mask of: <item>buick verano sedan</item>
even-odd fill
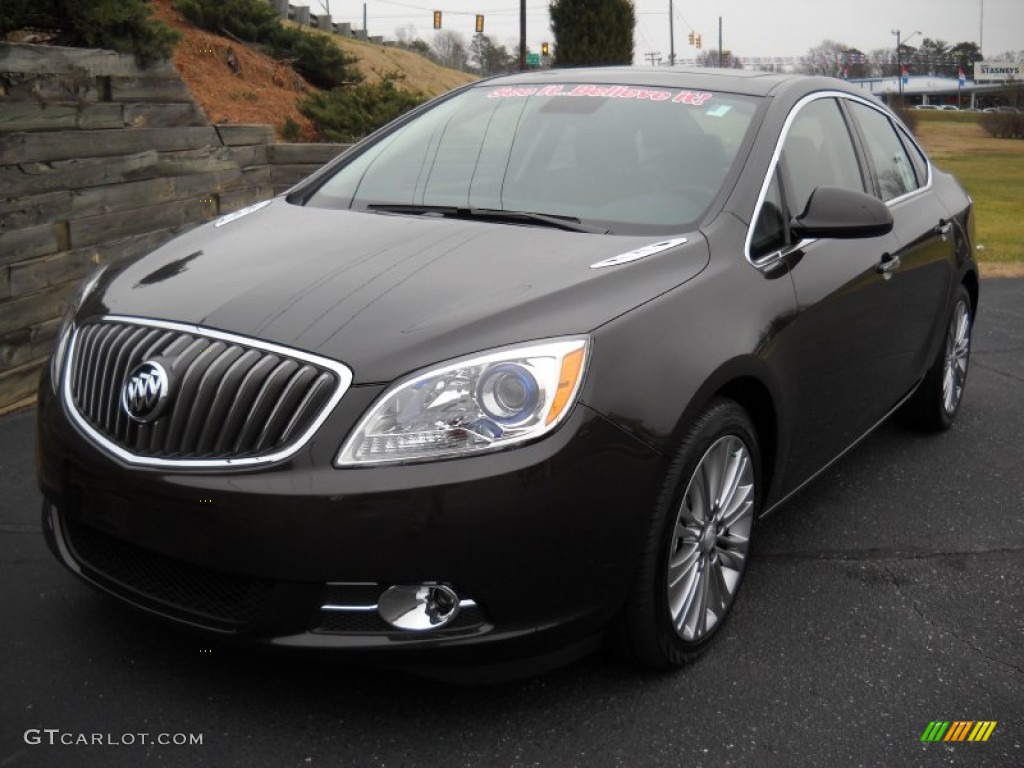
[[[203,632],[275,648],[317,649],[439,668],[543,657],[564,660],[605,640],[640,665],[668,669],[694,658],[720,632],[739,591],[759,522],[891,415],[930,431],[949,428],[961,406],[978,295],[971,200],[953,178],[935,167],[900,120],[870,96],[837,80],[735,71],[621,69],[543,71],[482,81],[435,100],[371,135],[286,194],[203,225],[130,263],[111,265],[89,278],[71,303],[38,395],[38,469],[46,537],[57,559],[88,583],[148,613]]]

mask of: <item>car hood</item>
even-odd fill
[[[116,272],[86,307],[86,312],[145,317],[190,323],[279,343],[342,361],[353,370],[355,383],[387,382],[403,374],[432,363],[500,345],[588,331],[697,275],[709,260],[704,237],[691,233],[687,242],[621,265],[592,269],[594,263],[659,242],[659,238],[584,234],[539,227],[417,216],[388,215],[295,206],[280,198],[236,220],[198,227]]]

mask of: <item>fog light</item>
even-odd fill
[[[398,585],[390,587],[379,597],[377,609],[381,618],[390,625],[402,630],[423,631],[441,628],[451,622],[459,614],[460,602],[458,595],[450,588],[444,585],[425,585]]]

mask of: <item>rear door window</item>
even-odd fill
[[[850,108],[861,130],[877,178],[880,198],[884,201],[891,200],[914,191],[920,186],[914,166],[890,119],[881,112],[858,102],[850,102]]]

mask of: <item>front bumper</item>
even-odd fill
[[[38,477],[44,496],[44,529],[51,549],[64,564],[89,583],[137,607],[174,622],[242,641],[278,647],[328,649],[395,656],[429,651],[431,661],[484,662],[500,647],[503,658],[532,655],[594,635],[616,614],[625,599],[664,468],[663,457],[581,404],[554,434],[534,444],[495,454],[415,465],[336,470],[329,461],[345,432],[328,442],[317,442],[285,463],[250,471],[178,471],[130,467],[100,450],[71,423],[44,374],[38,406]],[[449,584],[465,602],[459,616],[444,628],[421,632],[395,630],[371,610],[381,592],[392,584]],[[337,419],[352,421],[378,392],[370,388],[347,394]],[[320,432],[338,426],[333,417]]]

